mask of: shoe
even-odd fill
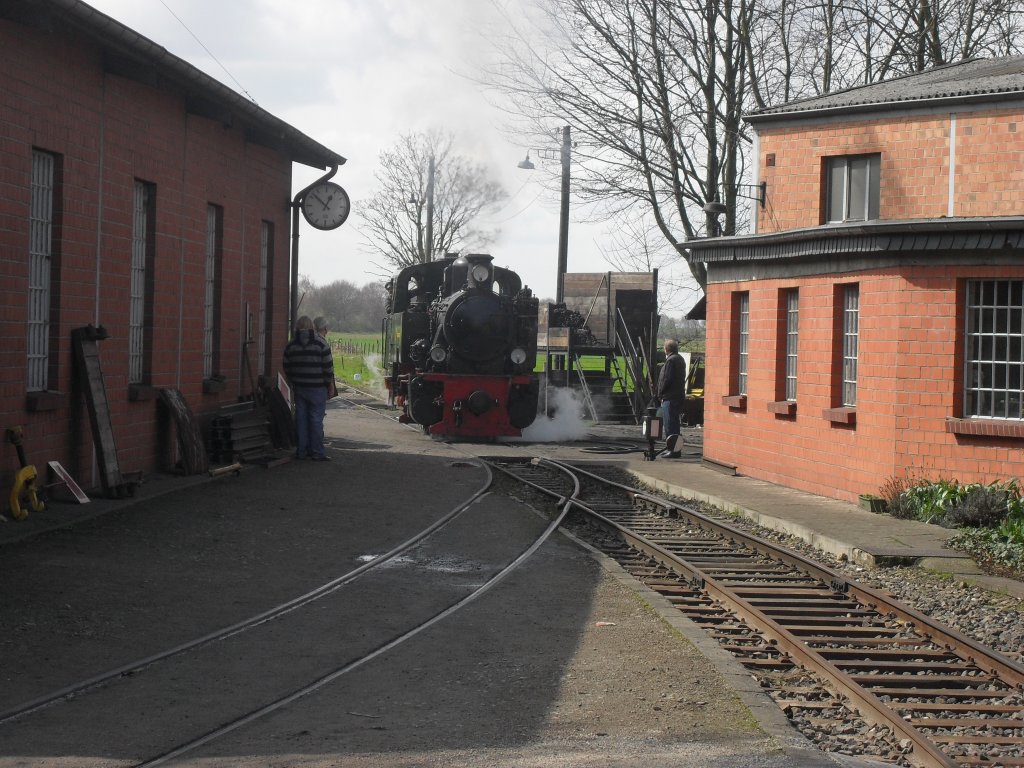
[[[667,449],[663,449],[657,456],[660,458],[681,458],[681,452],[673,452]]]
[[[318,456],[314,455],[312,458],[313,461],[323,462],[327,461],[331,461],[331,457],[326,455]]]

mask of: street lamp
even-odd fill
[[[571,158],[571,139],[570,126],[566,125],[562,129],[562,141],[560,150],[561,170],[561,194],[560,221],[557,262],[556,303],[563,303],[564,295],[564,276],[567,270],[568,225],[569,217],[570,166]],[[525,159],[517,164],[520,169],[533,170],[536,166],[530,159],[528,150]],[[547,150],[537,150],[542,153]]]

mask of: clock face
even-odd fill
[[[350,210],[350,201],[348,195],[342,187],[331,182],[323,182],[314,186],[306,192],[302,202],[302,212],[309,224],[318,229],[325,230],[331,230],[340,226],[348,217]]]

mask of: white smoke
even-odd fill
[[[550,418],[542,411],[532,425],[523,430],[522,437],[512,440],[534,442],[559,442],[585,439],[590,425],[585,419],[584,403],[578,399],[574,391],[567,388],[549,387],[547,391],[547,412],[551,414]],[[545,397],[542,392],[541,409],[545,406]]]
[[[378,353],[372,353],[364,356],[364,363],[366,370],[365,374],[356,374],[358,387],[384,400],[388,400],[389,394],[383,379],[383,372],[381,366],[382,356]]]

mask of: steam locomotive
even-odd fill
[[[536,375],[538,301],[514,271],[494,266],[490,254],[468,254],[410,266],[398,273],[388,284],[388,310],[384,321],[385,379],[392,404],[401,408],[400,422],[420,424],[427,433],[440,436],[474,438],[517,436],[536,419],[540,383]]]

